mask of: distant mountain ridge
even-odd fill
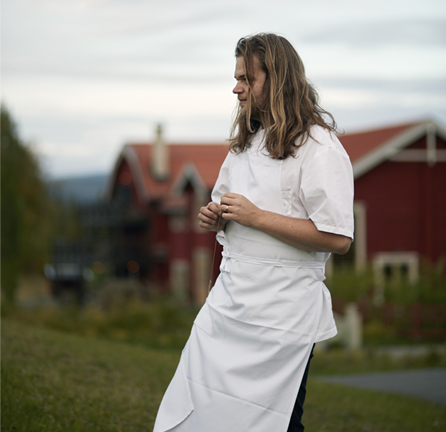
[[[103,199],[109,174],[98,174],[97,175],[93,175],[74,177],[70,177],[48,181],[47,183],[49,192],[52,197],[58,201],[67,202],[74,202],[80,204],[87,204],[97,202]]]

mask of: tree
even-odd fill
[[[4,300],[8,303],[14,303],[20,273],[39,273],[49,257],[52,226],[51,220],[56,208],[48,196],[38,160],[32,151],[20,138],[14,121],[6,108],[2,104],[1,109],[1,262],[2,266],[1,279],[1,287]]]

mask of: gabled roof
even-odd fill
[[[354,175],[356,179],[383,162],[390,159],[422,137],[426,135],[437,135],[446,140],[446,129],[435,121],[431,120],[424,121],[411,123],[390,127],[348,134],[338,136],[341,142],[349,155],[353,165]]]
[[[195,188],[206,192],[212,189],[217,179],[220,168],[228,152],[228,144],[167,144],[169,155],[169,177],[163,181],[157,180],[153,175],[151,167],[151,160],[153,145],[149,143],[126,144],[115,166],[114,179],[121,163],[125,159],[129,165],[135,186],[139,196],[145,200],[155,200],[173,193],[181,193],[182,188],[186,186],[189,181]]]
[[[338,137],[349,155],[352,162],[353,163],[365,156],[390,139],[415,125],[414,123],[409,123],[405,124],[381,129],[362,131],[338,136]]]
[[[154,146],[149,143],[136,143],[125,145],[116,163],[109,187],[109,196],[112,190],[120,164],[124,159],[129,164],[133,180],[138,194],[143,201],[154,200],[174,195],[178,197],[190,182],[198,192],[208,192],[212,189],[217,179],[220,168],[228,152],[228,144],[168,144],[170,176],[165,181],[159,181],[153,176],[151,166],[152,151]],[[446,141],[446,129],[435,121],[427,120],[418,122],[410,123],[389,127],[347,134],[338,137],[352,160],[355,179],[359,177],[385,161],[390,159],[425,135],[437,135]]]

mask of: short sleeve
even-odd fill
[[[324,145],[321,149],[316,151],[303,167],[302,172],[302,180],[300,194],[300,198],[307,212],[308,216],[313,222],[319,231],[327,232],[346,236],[353,239],[354,224],[353,207],[353,200],[354,184],[352,167],[349,157],[339,142],[339,148],[334,144]]]
[[[211,197],[212,201],[215,202],[220,203],[222,195],[229,191],[228,180],[229,182],[229,174],[230,166],[233,155],[230,151],[224,161],[220,170],[219,175],[216,182],[212,192]]]

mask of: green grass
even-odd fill
[[[8,320],[3,320],[2,333],[2,431],[28,432],[51,431],[127,431],[151,431],[161,398],[172,376],[179,358],[179,351],[162,352],[136,347],[128,344],[72,335],[22,324]]]
[[[401,432],[409,431],[414,432],[438,431],[445,430],[446,424],[446,411],[445,407],[428,403],[418,399],[367,390],[352,388],[336,384],[317,382],[309,379],[303,421],[306,426],[306,432]]]
[[[101,431],[151,431],[159,403],[176,367],[180,354],[179,350],[158,350],[141,347],[126,343],[64,333],[14,321],[4,318],[2,329],[2,432]],[[413,398],[339,386],[310,379],[304,417],[308,432],[353,432],[358,431],[387,432],[443,430],[446,426],[446,408]],[[312,373],[327,370],[323,362],[319,367],[315,362]],[[334,363],[345,362],[346,357],[332,358]],[[319,352],[315,358],[329,358]]]

